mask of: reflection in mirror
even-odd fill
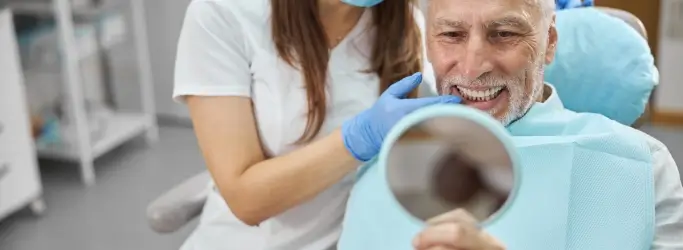
[[[459,117],[439,117],[427,120],[409,129],[390,149],[387,164],[387,177],[391,190],[400,204],[411,214],[417,218],[426,220],[461,207],[474,215],[481,222],[493,217],[506,203],[514,190],[514,176],[511,158],[501,141],[486,128],[471,120]]]

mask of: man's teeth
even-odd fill
[[[502,86],[498,87],[493,87],[486,90],[475,90],[459,87],[455,87],[458,89],[461,94],[463,98],[473,101],[488,101],[494,99],[501,91],[501,90],[505,87]]]

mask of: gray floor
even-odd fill
[[[177,233],[163,236],[155,234],[146,225],[144,216],[147,203],[168,188],[202,170],[202,162],[191,130],[186,128],[162,128],[160,143],[150,147],[141,141],[131,143],[98,161],[97,166],[98,183],[90,188],[85,188],[79,183],[76,166],[43,161],[41,170],[45,189],[45,197],[48,207],[47,214],[39,219],[26,212],[22,212],[0,223],[0,249],[7,250],[160,250],[177,249],[194,225],[190,225]],[[678,162],[683,164],[683,129],[671,129],[646,127],[645,131],[665,142]]]
[[[43,217],[37,218],[27,211],[20,213],[0,223],[0,249],[7,250],[162,250],[177,249],[193,228],[193,224],[172,235],[159,235],[150,230],[145,221],[146,204],[167,189],[202,170],[203,166],[195,140],[190,129],[184,128],[163,128],[160,132],[160,142],[150,147],[142,140],[131,142],[101,159],[96,163],[97,184],[87,189],[80,182],[76,166],[50,162],[41,162],[41,171],[44,187],[44,196],[48,209]]]

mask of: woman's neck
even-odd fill
[[[355,23],[358,20],[364,9],[359,7],[352,6],[344,3],[339,0],[318,0],[318,7],[320,16],[324,23],[327,22],[333,22],[341,24]]]
[[[328,39],[330,48],[335,47],[353,28],[357,23],[361,16],[364,10],[364,8],[355,7],[344,3],[339,0],[318,0],[318,5],[320,20]]]

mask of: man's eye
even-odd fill
[[[440,34],[442,36],[450,38],[461,38],[465,36],[466,35],[462,32],[444,32]]]
[[[505,31],[498,31],[493,34],[493,38],[509,38],[517,36],[518,34],[513,32]]]

